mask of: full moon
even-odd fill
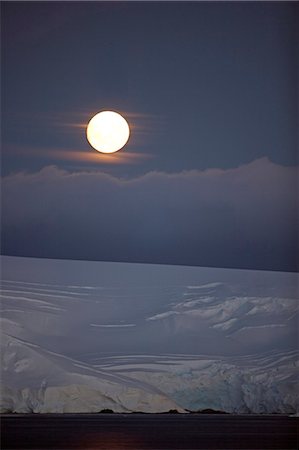
[[[130,135],[130,130],[127,122],[120,114],[113,111],[103,111],[96,114],[88,123],[86,133],[89,144],[96,150],[103,153],[114,153],[124,147],[128,140]]]

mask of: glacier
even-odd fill
[[[166,412],[172,410],[183,412],[210,409],[233,413],[269,413],[298,414],[299,409],[298,354],[298,274],[277,272],[142,264],[57,260],[1,256],[1,399],[0,412],[5,413],[55,413],[98,412],[109,409],[115,412]]]

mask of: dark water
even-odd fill
[[[112,450],[133,449],[137,450],[150,449],[203,449],[207,450],[212,449],[258,449],[262,450],[273,449],[285,450],[298,448],[298,418],[292,418],[284,416],[243,416],[225,415],[155,414],[151,415],[135,414],[63,414],[65,415],[53,414],[49,415],[1,415],[2,444],[1,449],[50,449],[61,450],[78,449],[91,450],[101,449]]]

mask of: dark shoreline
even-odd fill
[[[299,422],[299,416],[291,413],[269,413],[265,414],[249,413],[244,413],[240,414],[234,413],[202,413],[198,412],[158,413],[133,412],[111,413],[91,413],[86,413],[0,413],[0,424],[2,419],[19,418],[61,418],[78,418],[82,417],[82,419],[100,417],[98,418],[109,417],[112,421],[113,418],[130,417],[151,417],[162,418],[167,416],[181,418],[194,417],[198,418],[203,417],[220,418],[224,419],[228,418],[243,419],[241,418],[254,419],[271,419],[284,418],[297,419]],[[299,440],[298,442],[298,450],[299,448]]]
[[[139,416],[164,416],[168,415],[171,416],[175,415],[180,416],[218,416],[241,417],[255,417],[259,418],[266,417],[289,417],[294,418],[299,417],[292,413],[267,413],[263,414],[257,413],[240,413],[218,412],[213,412],[209,413],[203,412],[176,412],[178,413],[160,412],[151,413],[138,411],[136,412],[122,412],[120,413],[116,412],[108,413],[104,412],[100,412],[94,413],[95,412],[65,413],[49,413],[51,412],[43,413],[20,413],[14,412],[4,413],[0,413],[0,417],[31,417],[50,416],[48,417],[57,416],[84,416],[82,417],[91,416]]]

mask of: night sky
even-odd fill
[[[110,261],[125,261],[291,271],[298,270],[297,210],[298,148],[298,3],[292,2],[192,2],[26,2],[2,2],[2,253],[10,255]],[[92,115],[103,109],[119,111],[127,119],[131,128],[131,137],[124,149],[111,157],[99,154],[86,142],[85,127]]]

